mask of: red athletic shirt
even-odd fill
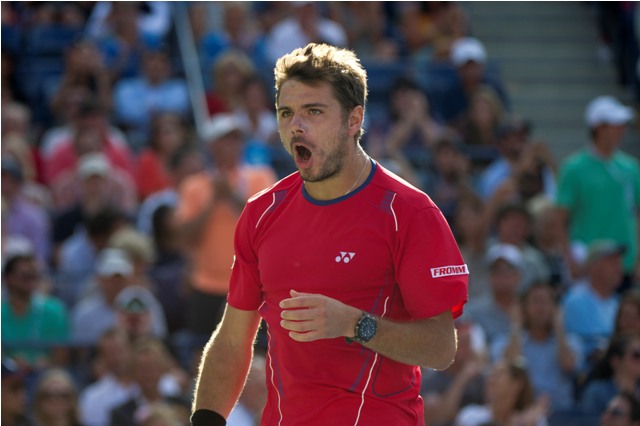
[[[294,173],[251,199],[240,217],[235,236],[235,257],[228,299],[229,305],[242,310],[259,310],[268,325],[269,347],[267,366],[268,401],[262,417],[262,425],[346,426],[361,425],[423,426],[423,402],[419,395],[421,377],[420,368],[391,360],[356,343],[348,343],[345,338],[325,339],[312,342],[295,342],[280,325],[279,301],[290,297],[289,291],[322,294],[380,317],[401,321],[425,319],[452,309],[454,317],[460,316],[467,297],[467,269],[449,227],[440,211],[427,196],[376,163],[364,185],[346,196],[330,201],[313,200],[305,191],[299,173]]]

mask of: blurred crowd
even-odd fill
[[[533,123],[513,110],[500,67],[472,31],[473,23],[462,2],[91,2],[1,2],[2,11],[2,425],[175,426],[188,424],[193,383],[201,350],[222,316],[233,254],[234,225],[247,199],[296,169],[279,142],[273,95],[273,65],[280,55],[313,41],[353,48],[369,74],[369,101],[362,145],[375,160],[429,194],[451,225],[470,271],[469,302],[457,323],[459,348],[454,364],[445,371],[423,370],[423,392],[427,425],[640,425],[640,274],[639,259],[640,164],[618,147],[627,125],[634,121],[635,109],[604,93],[586,105],[582,148],[566,159],[554,159],[547,142],[533,137]],[[638,93],[640,8],[633,2],[595,2],[581,7],[592,7],[602,41],[593,50],[609,58],[618,71],[618,83]],[[256,356],[244,391],[228,422],[230,426],[257,425],[265,398],[266,331],[262,328],[256,342]],[[197,58],[185,56],[176,22],[182,15],[187,19]],[[187,63],[194,64],[203,88],[196,90]],[[208,119],[199,127],[194,117],[201,107]]]

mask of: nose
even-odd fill
[[[294,113],[291,118],[290,123],[290,130],[292,134],[299,134],[304,133],[305,129],[305,127],[302,116],[301,114],[296,114]]]

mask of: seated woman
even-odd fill
[[[524,362],[522,358],[516,358],[511,360],[502,360],[495,364],[491,370],[485,386],[485,405],[472,404],[465,407],[460,411],[454,423],[457,426],[478,426],[486,424],[533,426],[547,426],[547,417],[548,401],[546,397],[535,400],[533,390]]]
[[[580,403],[582,410],[591,414],[600,415],[604,413],[611,400],[618,394],[624,391],[636,394],[640,393],[640,335],[621,335],[613,338],[608,347],[606,352],[594,368],[590,379],[585,386]]]

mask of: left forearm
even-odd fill
[[[456,336],[451,313],[448,311],[437,316],[423,320],[411,322],[398,322],[378,318],[378,331],[372,340],[364,344],[364,346],[396,361],[412,365],[417,365],[438,370],[445,370],[453,361],[457,346]]]

